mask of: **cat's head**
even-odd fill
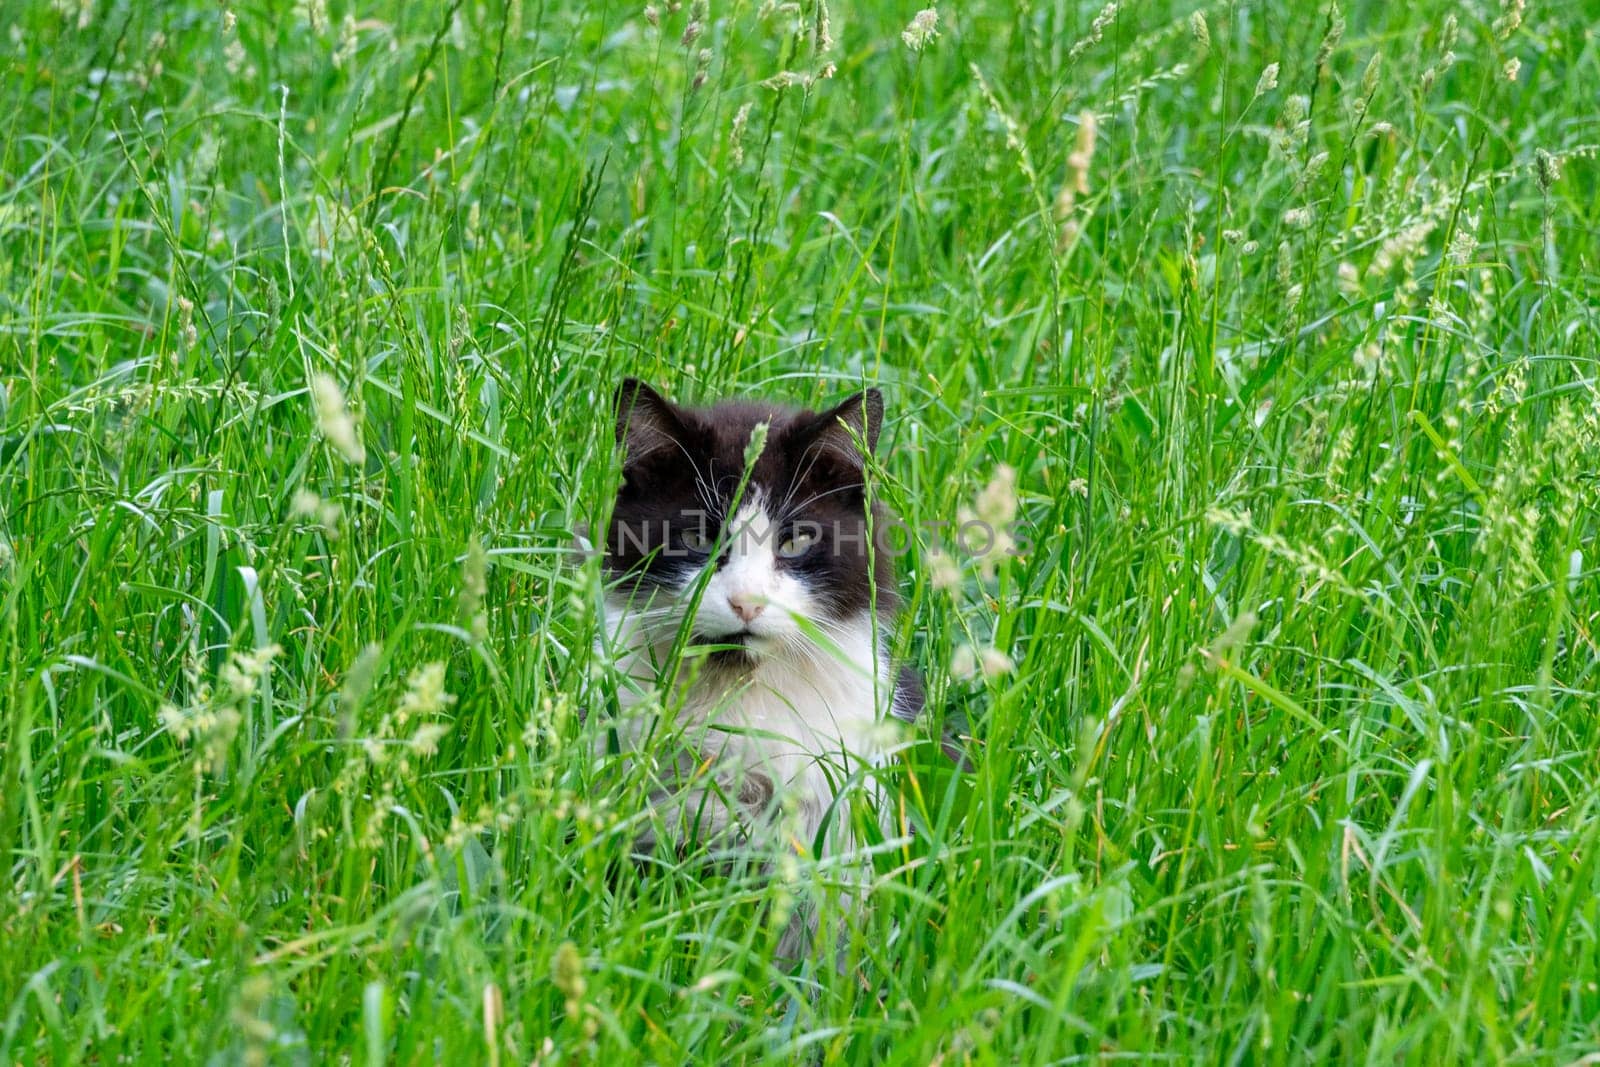
[[[657,635],[676,634],[703,573],[706,583],[689,630],[697,642],[740,646],[718,654],[722,662],[745,662],[814,648],[807,626],[837,639],[844,626],[863,623],[874,606],[885,616],[895,604],[892,558],[886,549],[881,512],[867,504],[863,452],[875,447],[884,414],[881,393],[871,388],[819,413],[760,402],[725,402],[702,408],[679,407],[636,379],[628,379],[616,393],[616,436],[624,457],[622,478],[605,543],[605,562],[620,594]],[[757,425],[767,423],[766,443],[745,479],[745,454]]]

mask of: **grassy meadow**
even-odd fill
[[[1301,3],[1181,0],[924,3],[242,0],[0,0],[0,1063],[1055,1063],[1129,1060],[1572,1063],[1600,1048],[1600,163],[1600,8],[1591,0]],[[881,775],[891,833],[873,837],[871,908],[847,916],[834,862],[799,850],[766,878],[683,856],[633,864],[629,845],[650,818],[645,776],[594,752],[617,678],[595,644],[602,575],[569,551],[577,530],[604,520],[616,482],[611,391],[631,374],[686,402],[744,392],[815,406],[875,384],[889,405],[873,490],[916,532],[894,644],[926,676],[934,720]],[[808,894],[845,933],[797,968],[773,959],[784,915]],[[1025,552],[975,558],[931,526],[976,514],[1009,523]],[[957,771],[926,744],[944,720],[963,724],[972,765]]]

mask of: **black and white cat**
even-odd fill
[[[752,844],[835,852],[851,847],[846,805],[828,815],[844,782],[882,758],[897,733],[892,720],[914,721],[922,709],[922,691],[914,671],[893,669],[887,643],[899,601],[882,508],[866,496],[864,451],[875,448],[884,415],[881,393],[870,388],[821,413],[761,402],[730,401],[698,409],[677,406],[640,381],[629,379],[616,392],[616,438],[623,452],[622,480],[606,535],[603,560],[609,579],[607,635],[612,658],[632,684],[621,694],[616,739],[623,752],[652,752],[660,785],[655,796],[659,816],[677,840],[732,838]],[[766,441],[746,471],[752,438],[764,424]],[[691,644],[703,652],[680,661],[675,654]]]

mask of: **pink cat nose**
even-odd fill
[[[733,594],[728,597],[729,605],[739,619],[746,623],[751,622],[762,613],[764,606],[762,599],[752,594]]]

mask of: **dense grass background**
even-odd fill
[[[938,1063],[1168,1056],[1232,1062],[1570,1060],[1600,1045],[1600,692],[1596,318],[1600,56],[1594,3],[1287,3],[961,4],[919,54],[901,39],[914,5],[625,5],[519,0],[394,5],[10,0],[0,12],[0,1062],[518,1062],[610,1058]],[[615,477],[608,398],[625,373],[691,401],[742,391],[815,404],[871,382],[890,396],[879,492],[909,521],[953,520],[1011,467],[1030,551],[997,567],[908,559],[901,645],[927,674],[935,707],[970,721],[976,770],[960,776],[914,753],[887,773],[901,835],[880,847],[872,909],[848,923],[844,967],[775,968],[771,955],[794,886],[828,884],[829,868],[801,855],[774,880],[712,875],[691,860],[638,873],[624,858],[647,811],[639,779],[598,765],[578,712],[605,706],[608,670],[591,651],[600,576],[564,555],[574,529],[603,515]],[[358,420],[358,441],[323,438],[310,383],[336,379]],[[971,647],[1009,654],[1016,669],[963,679]]]

